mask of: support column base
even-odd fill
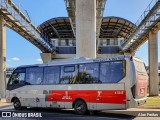
[[[42,59],[43,63],[47,63],[51,61],[52,59],[52,54],[50,53],[42,53],[40,54]]]

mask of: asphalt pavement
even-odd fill
[[[70,109],[56,109],[38,108],[29,108],[22,110],[18,111],[14,109],[12,104],[9,104],[4,102],[0,102],[0,116],[6,116],[4,117],[0,117],[0,120],[39,120],[61,120],[134,120],[132,119],[139,120],[159,120],[160,118],[160,109],[149,109],[135,108],[124,110],[107,110],[100,112],[97,113],[93,115],[88,114],[86,115],[76,115],[74,111]],[[7,115],[8,113],[8,117]],[[149,115],[151,116],[148,116]]]

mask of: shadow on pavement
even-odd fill
[[[0,111],[2,108],[11,107],[14,105],[6,105],[4,106],[0,106]]]

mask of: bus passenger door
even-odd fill
[[[45,105],[45,101],[41,100],[44,102],[40,103],[42,102],[40,101],[43,96],[43,94],[41,97],[43,86],[42,84],[43,80],[43,67],[29,67],[31,68],[26,68],[26,82],[27,86],[26,95],[25,93],[27,103],[25,103],[29,105],[27,106],[34,107],[39,107],[39,104],[43,106],[44,103]]]

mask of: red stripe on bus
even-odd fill
[[[52,93],[48,95],[48,101],[51,102],[74,102],[75,99],[80,98],[84,100],[85,102],[90,103],[102,103],[119,104],[126,104],[126,91],[124,90],[52,90]]]

